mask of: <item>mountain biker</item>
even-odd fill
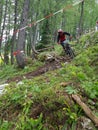
[[[65,47],[67,43],[68,43],[66,39],[66,35],[67,35],[71,38],[70,39],[72,38],[70,34],[71,33],[65,32],[61,29],[58,30],[57,43],[60,44],[63,48],[65,51]]]

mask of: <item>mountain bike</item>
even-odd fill
[[[75,56],[75,54],[72,48],[71,47],[70,43],[69,45],[69,40],[65,40],[67,41],[63,41],[65,42],[64,45],[64,50],[67,55],[71,58],[73,59]]]

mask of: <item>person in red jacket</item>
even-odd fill
[[[65,32],[61,29],[58,30],[57,43],[60,44],[63,48],[65,51],[65,46],[67,42],[68,44],[68,41],[66,41],[66,36],[67,34],[70,38],[71,40],[71,36],[70,33],[66,32]]]

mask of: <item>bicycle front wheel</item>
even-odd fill
[[[70,48],[68,51],[68,55],[73,59],[75,56],[74,51]]]

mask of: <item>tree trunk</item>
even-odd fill
[[[81,35],[83,31],[83,20],[84,8],[84,0],[81,4],[81,12],[79,24],[79,35]]]
[[[14,33],[16,29],[17,19],[17,8],[18,2],[19,1],[15,0],[15,4],[14,15],[15,13],[14,17],[15,15],[14,20],[14,24],[13,35],[11,41],[11,64],[15,63],[14,62],[14,59],[13,54],[14,48],[16,41],[16,34]]]
[[[10,36],[11,27],[10,29],[11,19],[11,13],[10,15],[11,9],[10,11],[11,7],[10,9],[11,5],[11,0],[6,1],[10,4],[7,4],[7,12],[5,24],[7,23],[7,26],[5,28],[6,32],[5,36],[6,35],[5,39],[6,41],[5,40],[4,53],[4,62],[7,64],[9,64],[9,55],[11,44],[10,43],[10,39],[9,41],[10,37],[9,34]]]
[[[5,9],[4,16],[3,25],[1,30],[0,43],[0,50],[2,45],[2,41],[3,33],[5,28],[5,24],[7,12],[7,6],[8,0],[6,0]],[[1,51],[0,53],[1,55]]]
[[[34,29],[35,29],[34,32],[35,32],[32,43],[32,52],[36,54],[38,53],[35,49],[35,45],[37,40],[38,32],[39,27],[38,24],[37,24]]]
[[[1,31],[2,19],[3,9],[3,5],[4,4],[0,3],[0,56],[1,54]]]
[[[18,53],[17,53],[16,57],[17,63],[20,68],[24,68],[25,66],[25,59],[23,51],[24,53],[25,51],[25,42],[26,34],[25,36],[26,32],[25,34],[25,29],[23,29],[19,31],[18,39],[17,44],[17,52],[20,52]],[[26,26],[28,18],[29,6],[29,0],[24,0],[24,3],[23,10],[21,18],[20,29]]]
[[[8,39],[7,35],[8,37],[7,32],[6,30],[6,43],[4,47],[4,63],[7,64],[9,63],[9,43]]]

